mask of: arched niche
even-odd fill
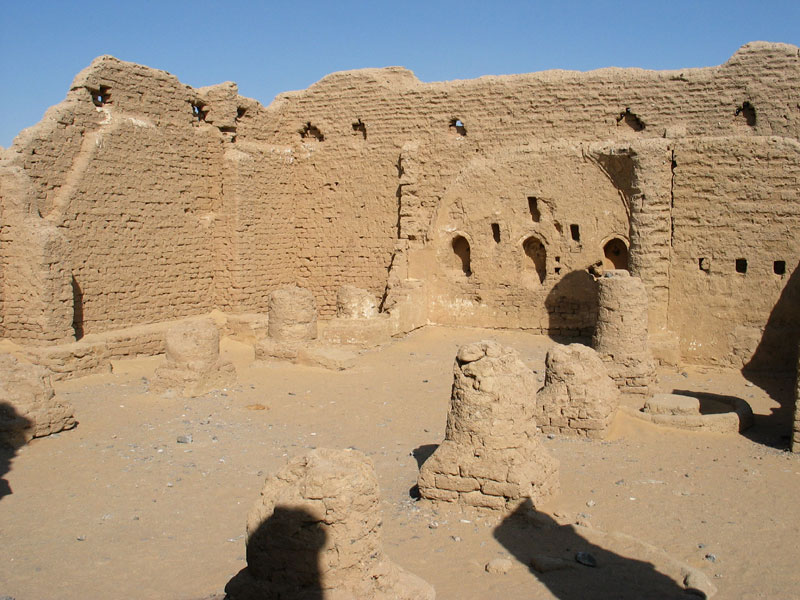
[[[629,266],[629,251],[627,241],[620,237],[612,237],[605,242],[603,246],[603,265],[606,270],[615,269],[621,269],[628,270]]]
[[[529,236],[522,243],[522,248],[526,257],[524,263],[525,270],[534,270],[538,277],[539,283],[544,283],[547,271],[546,249],[541,240],[534,236]]]

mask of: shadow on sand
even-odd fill
[[[519,562],[530,566],[531,573],[559,600],[660,600],[696,598],[707,598],[700,590],[685,588],[673,579],[657,570],[653,564],[623,556],[592,543],[579,534],[581,527],[559,524],[548,515],[538,511],[527,501],[500,523],[494,531],[494,536]]]
[[[19,448],[25,444],[25,440],[22,431],[32,425],[30,420],[18,414],[15,408],[7,402],[0,402],[0,499],[12,493],[10,484],[4,477],[11,469],[11,463]]]

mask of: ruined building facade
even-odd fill
[[[65,100],[48,111],[41,123],[21,133],[0,161],[0,336],[27,348],[88,369],[114,356],[163,351],[161,323],[218,309],[227,315],[266,313],[269,292],[292,283],[313,291],[322,321],[335,315],[337,290],[344,284],[368,289],[404,330],[426,323],[518,328],[564,335],[589,335],[598,315],[593,265],[627,268],[643,280],[648,295],[650,335],[655,355],[688,362],[734,366],[794,366],[797,349],[800,194],[800,52],[795,46],[757,42],[744,46],[720,67],[658,72],[613,68],[583,73],[560,71],[424,84],[402,67],[333,73],[304,91],[281,94],[268,107],[238,95],[235,83],[192,89],[171,74],[103,56],[77,75]]]

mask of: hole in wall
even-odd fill
[[[110,103],[110,87],[101,85],[98,89],[91,88],[87,88],[91,96],[93,104],[97,107],[101,107],[109,103]]]
[[[533,268],[537,274],[540,283],[543,283],[546,277],[546,251],[545,247],[540,240],[534,237],[528,237],[523,243],[523,248],[524,252],[529,259],[528,268]]]
[[[460,119],[454,118],[450,121],[449,127],[451,132],[463,137],[467,135],[467,131],[464,123]]]
[[[302,139],[312,138],[320,142],[324,141],[324,136],[319,128],[311,124],[311,122],[308,122],[298,131]]]
[[[705,257],[698,258],[698,268],[702,271],[706,272],[706,273],[710,272],[710,266],[711,262],[709,258]]]
[[[571,238],[573,241],[580,242],[580,230],[579,225],[575,224],[571,224],[570,227],[570,232]]]
[[[352,127],[353,131],[357,133],[362,133],[363,139],[367,140],[367,130],[365,125],[360,118],[356,122],[352,123]]]
[[[538,198],[534,196],[530,196],[527,198],[528,202],[528,208],[533,222],[540,222],[541,215],[538,204]]]
[[[753,105],[748,101],[744,101],[741,106],[737,107],[735,111],[735,116],[743,116],[747,125],[753,128],[756,124],[756,111]]]
[[[242,119],[245,115],[247,111],[248,110],[244,107],[237,107],[237,112],[235,120],[238,121]]]
[[[491,226],[492,233],[495,243],[500,243],[501,239],[501,235],[500,228],[499,224],[495,223],[492,223]]]
[[[786,272],[786,262],[782,260],[778,260],[773,262],[773,270],[774,274],[783,276]]]
[[[646,125],[636,114],[632,112],[630,108],[626,107],[622,112],[620,112],[616,120],[618,125],[623,122],[636,132],[641,131],[645,129]]]
[[[208,111],[204,109],[206,105],[198,101],[194,101],[196,102],[191,102],[192,113],[195,118],[200,122],[205,121],[206,116]]]
[[[628,270],[629,252],[627,244],[621,238],[613,238],[604,245],[603,250],[605,259],[604,262],[604,267],[608,269],[623,270]]]
[[[746,274],[748,266],[747,259],[741,258],[735,259],[735,269],[737,273]]]
[[[470,247],[469,243],[465,237],[458,235],[453,238],[451,245],[456,258],[456,266],[468,277],[472,275],[471,268]]]

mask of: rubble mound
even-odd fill
[[[0,354],[0,442],[16,446],[26,443],[36,437],[41,437],[76,427],[72,406],[56,397],[51,382],[49,373],[45,367],[20,362],[11,354]]]
[[[592,438],[603,438],[619,407],[619,391],[613,380],[609,377],[604,363],[593,349],[581,344],[555,345],[547,352],[545,386],[537,394],[537,420],[542,432],[584,436]]]

